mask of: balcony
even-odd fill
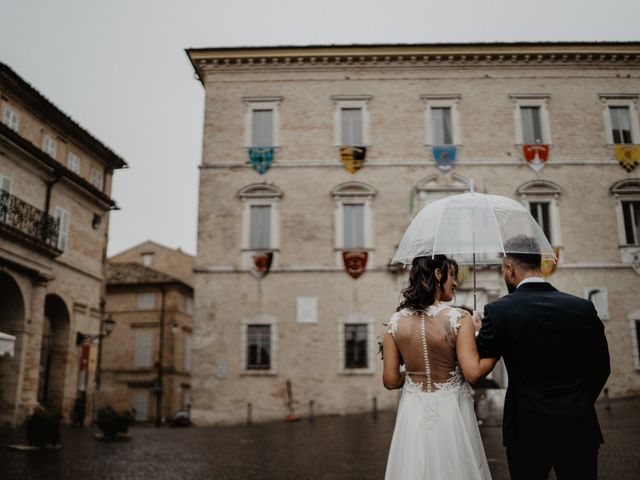
[[[63,252],[58,248],[59,220],[4,190],[0,190],[0,235],[6,235],[45,252],[52,256],[59,256]]]

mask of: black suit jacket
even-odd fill
[[[481,357],[503,357],[508,374],[508,386],[505,400],[503,426],[503,442],[505,446],[575,447],[599,445],[603,440],[594,405],[610,373],[609,354],[603,326],[591,302],[559,291],[547,283],[525,283],[514,292],[491,303],[485,307],[482,327],[477,338],[478,349]]]

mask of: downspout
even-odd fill
[[[45,205],[44,216],[42,224],[42,229],[41,234],[42,240],[46,241],[48,234],[49,224],[49,212],[51,200],[51,195],[53,186],[59,181],[61,177],[57,171],[53,180],[46,182],[46,192]]]
[[[159,336],[159,352],[157,366],[157,375],[155,388],[157,393],[156,404],[155,426],[160,428],[162,419],[162,409],[163,387],[163,367],[164,345],[164,334],[165,312],[165,287],[161,285],[161,306],[159,322],[160,331]]]

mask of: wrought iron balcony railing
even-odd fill
[[[30,239],[40,243],[44,243],[51,248],[57,249],[59,230],[59,220],[4,190],[0,190],[0,224],[5,224],[25,235]]]

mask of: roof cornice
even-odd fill
[[[17,96],[34,116],[47,119],[51,126],[59,130],[79,145],[91,152],[111,169],[127,168],[127,162],[57,107],[34,87],[27,82],[8,66],[0,62],[0,89]]]
[[[550,43],[496,43],[450,44],[345,45],[219,48],[193,48],[185,50],[197,74],[201,79],[204,70],[251,68],[257,69],[326,67],[393,66],[428,66],[432,67],[452,65],[510,65],[570,64],[591,65],[598,64],[640,66],[640,42],[580,42]]]

